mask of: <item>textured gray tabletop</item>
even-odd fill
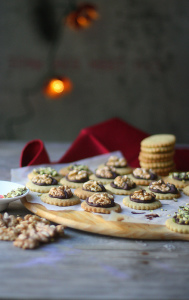
[[[0,241],[0,272],[1,276],[0,283],[0,298],[19,299],[136,299],[189,299],[189,287],[188,283],[189,279],[189,243],[185,242],[171,241],[167,242],[163,241],[142,241],[123,239],[97,235],[66,228],[65,231],[65,237],[54,243],[45,245],[35,250],[24,250],[14,247],[12,242]],[[19,167],[19,159],[21,151],[25,143],[23,142],[4,142],[0,141],[0,180],[10,180],[10,169]],[[69,144],[59,143],[45,143],[46,147],[53,161],[60,158],[63,153],[67,148]],[[8,213],[23,216],[29,212],[22,205],[19,200],[10,204],[7,210]]]

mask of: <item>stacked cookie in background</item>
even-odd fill
[[[141,145],[141,150],[139,155],[139,159],[140,165],[142,168],[153,169],[157,174],[161,176],[165,176],[167,175],[175,169],[174,158],[174,150],[176,139],[174,135],[168,134],[156,134],[158,135],[153,135],[142,140]]]

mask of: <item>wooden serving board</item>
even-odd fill
[[[35,214],[39,216],[47,219],[53,222],[76,229],[93,233],[118,237],[134,239],[164,240],[189,240],[189,234],[181,234],[170,231],[165,225],[157,225],[151,224],[135,223],[116,221],[107,221],[102,218],[102,216],[96,215],[92,213],[81,211],[68,210],[62,211],[54,211],[46,209],[43,205],[34,203],[27,202],[26,198],[23,198],[21,201],[26,208]]]

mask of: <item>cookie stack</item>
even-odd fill
[[[157,134],[144,139],[141,143],[141,150],[139,155],[139,159],[140,165],[142,168],[153,169],[157,174],[161,176],[165,176],[167,175],[175,169],[174,158],[174,148],[176,140],[175,136],[170,134]]]

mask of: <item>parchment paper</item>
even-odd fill
[[[189,197],[181,193],[181,198],[178,198],[176,203],[174,200],[161,200],[162,207],[153,211],[144,211],[131,209],[123,205],[122,201],[125,196],[114,195],[115,201],[121,205],[122,209],[122,213],[117,213],[113,212],[109,215],[100,214],[105,220],[115,221],[120,219],[120,217],[123,219],[122,222],[149,223],[147,224],[165,224],[166,219],[172,217],[177,210],[178,210],[179,206],[185,206],[187,202],[189,205]],[[93,172],[97,167],[99,165],[107,161],[108,157],[111,155],[115,155],[119,157],[123,157],[122,153],[118,151],[110,153],[101,155],[77,161],[72,163],[88,165]],[[75,210],[82,211],[80,204],[69,207],[61,207],[53,205],[46,204],[40,200],[39,193],[30,192],[27,197],[27,201],[32,203],[36,203],[40,204],[44,206],[49,210],[59,211],[60,210]],[[35,168],[40,167],[38,166],[29,166],[31,167],[26,167],[14,169],[11,170],[11,181],[23,184],[25,185],[28,180],[27,175]],[[51,164],[39,165],[41,167],[45,167],[50,166],[58,171],[62,168],[71,164]],[[153,213],[160,216],[152,219],[153,220],[148,220],[146,215]],[[133,212],[140,213],[144,214],[133,214]],[[74,188],[72,191],[74,192]]]

